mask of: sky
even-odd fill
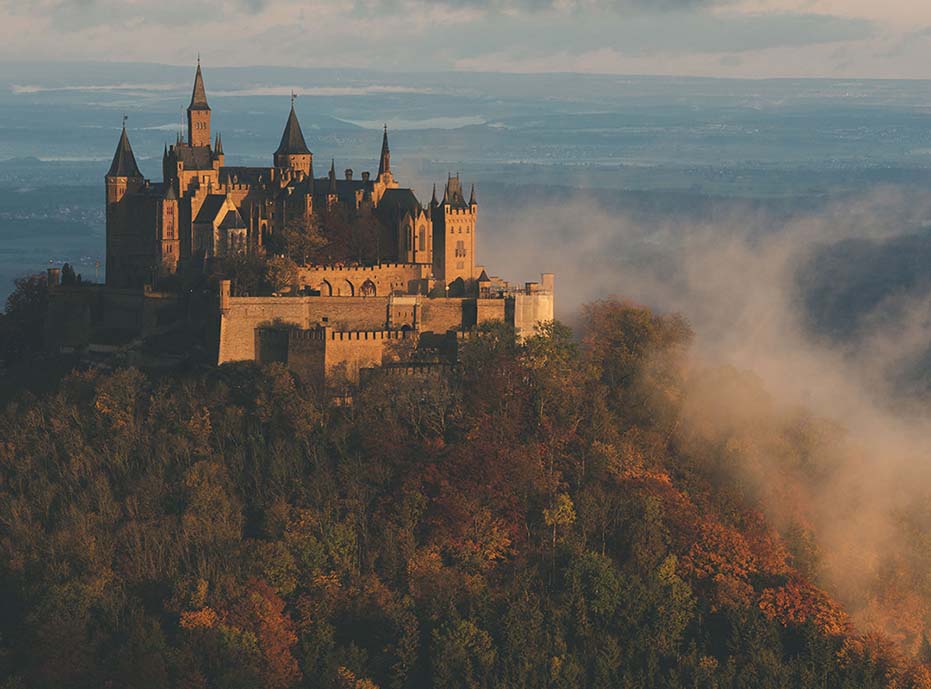
[[[209,3],[179,0],[0,0],[0,61],[51,60],[90,60],[190,64],[199,52],[210,66],[278,65],[308,67],[354,67],[409,71],[448,70],[508,72],[569,72],[737,77],[931,78],[931,3],[926,0],[591,0],[347,0],[338,3],[315,0],[215,0]]]

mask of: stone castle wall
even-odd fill
[[[306,382],[313,385],[321,385],[326,381],[342,377],[351,382],[358,382],[360,370],[380,366],[384,363],[397,360],[404,349],[414,345],[414,335],[400,331],[337,331],[330,328],[320,328],[311,330],[292,330],[287,335],[287,365]]]
[[[320,291],[321,296],[372,296],[383,297],[392,294],[425,294],[432,267],[426,264],[396,263],[368,267],[358,266],[308,266],[300,268],[298,274],[298,286]],[[368,286],[374,293],[367,293],[363,286]]]
[[[221,294],[221,311],[219,341],[218,363],[245,360],[255,360],[257,356],[257,330],[264,328],[295,328],[305,330],[324,322],[342,330],[376,330],[386,328],[388,298],[346,297],[228,297],[224,306]]]

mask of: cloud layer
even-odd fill
[[[251,64],[379,68],[412,70],[475,69],[486,71],[565,71],[743,76],[931,76],[931,9],[908,7],[910,0],[890,0],[881,9],[830,0],[460,0],[358,0],[353,3],[331,3],[320,0],[219,0],[209,4],[172,0],[154,3],[137,0],[33,0],[27,3],[0,0],[0,59],[91,60],[189,63],[199,51],[211,66]],[[907,24],[900,18],[910,11]]]

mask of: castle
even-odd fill
[[[140,172],[124,125],[106,179],[106,286],[85,288],[81,294],[57,284],[57,275],[50,275],[57,323],[71,322],[52,338],[58,348],[85,347],[100,329],[128,328],[138,338],[190,318],[192,303],[183,304],[177,278],[199,274],[214,278],[214,317],[205,319],[201,303],[199,316],[215,363],[242,360],[283,361],[320,381],[339,369],[355,380],[360,370],[399,359],[397,343],[403,340],[416,347],[424,334],[460,336],[486,320],[506,320],[524,337],[540,322],[553,319],[553,275],[545,273],[539,282],[515,286],[489,275],[475,260],[477,203],[474,185],[467,200],[459,175],[448,177],[441,199],[434,185],[432,201],[425,205],[393,176],[387,126],[383,134],[376,175],[348,170],[338,177],[334,160],[323,178],[314,175],[314,157],[304,137],[292,99],[280,142],[270,167],[226,167],[221,136],[211,134],[211,113],[199,60],[187,116],[187,140],[180,137],[163,151],[162,182],[149,182]],[[299,260],[289,285],[269,293],[245,293],[236,276],[224,272],[232,259],[244,256],[267,262],[281,252],[281,238],[289,232],[311,232],[335,226],[361,243],[357,257],[340,256],[337,260]]]

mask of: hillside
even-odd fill
[[[703,369],[689,358],[690,327],[681,319],[611,300],[587,306],[578,339],[557,323],[520,346],[504,327],[488,327],[464,346],[461,368],[450,380],[377,377],[348,406],[331,404],[282,368],[230,365],[204,372],[158,378],[135,370],[73,373],[53,395],[24,397],[0,414],[0,675],[0,687],[313,687],[367,689],[397,687],[754,687],[931,687],[923,607],[858,627],[820,585],[821,565],[804,486],[826,479],[844,443],[842,430],[801,410],[777,409],[753,378],[735,371]],[[738,415],[723,400],[743,401]]]

